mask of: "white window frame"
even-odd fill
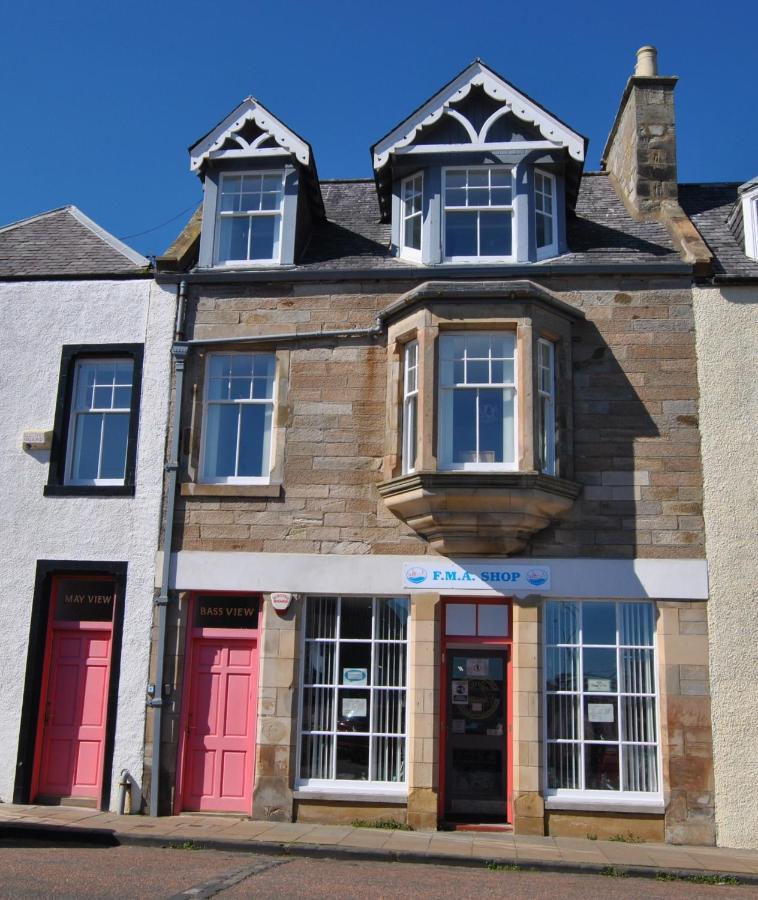
[[[400,230],[399,243],[402,257],[419,263],[422,259],[423,241],[423,172],[418,172],[405,178],[401,181],[400,202]],[[415,218],[419,220],[420,225],[419,248],[410,247],[406,242],[406,225],[410,220]],[[421,200],[419,211],[408,212],[407,201],[418,196]]]
[[[416,338],[403,345],[403,394],[402,417],[402,444],[401,461],[403,474],[410,474],[415,472],[418,455],[418,429],[419,395],[418,387],[419,381],[419,346]]]
[[[67,425],[67,439],[64,484],[74,486],[109,486],[124,485],[129,456],[129,446],[131,426],[131,418],[134,400],[133,396],[134,388],[135,362],[133,358],[117,356],[111,357],[90,357],[84,356],[75,360],[70,410]],[[78,417],[91,414],[108,415],[128,415],[126,444],[124,448],[124,475],[120,478],[110,478],[78,479],[73,476],[73,471]],[[130,399],[128,407],[76,407],[80,373],[83,366],[89,364],[101,364],[107,366],[113,366],[124,362],[131,366],[131,375],[129,383]],[[104,430],[101,422],[98,461],[98,472],[101,468]],[[127,387],[114,381],[111,386],[112,392],[118,387]]]
[[[337,599],[336,631],[340,638],[307,638],[308,603],[320,599],[317,595],[309,595],[304,598],[300,646],[300,657],[301,663],[299,676],[297,734],[295,790],[320,792],[325,790],[335,793],[360,794],[365,793],[388,796],[406,796],[408,787],[410,700],[409,684],[411,609],[410,598],[406,596],[329,595]],[[403,780],[393,781],[306,778],[301,777],[303,736],[311,734],[328,735],[335,743],[332,762],[332,773],[336,773],[336,740],[339,735],[350,732],[338,732],[336,721],[338,710],[335,700],[332,711],[332,728],[328,731],[307,731],[303,729],[304,692],[306,687],[321,687],[333,689],[335,697],[339,698],[339,688],[344,686],[338,676],[340,665],[340,647],[341,643],[357,643],[372,644],[371,663],[372,671],[371,684],[365,688],[371,692],[370,708],[372,719],[375,711],[374,693],[383,690],[405,691],[405,706],[404,735],[373,731],[373,722],[369,723],[369,731],[357,733],[369,740],[369,752],[368,773],[372,774],[374,739],[378,737],[403,738]],[[382,644],[405,644],[405,659],[404,686],[399,687],[375,685],[375,646]],[[366,639],[342,638],[340,628],[342,600],[351,596],[372,601],[372,616],[371,637]],[[334,658],[334,684],[315,685],[305,682],[305,670],[308,642],[334,643],[336,647]],[[378,604],[395,599],[407,601],[408,613],[404,640],[384,640],[375,638]]]
[[[243,484],[247,485],[270,484],[272,467],[275,456],[275,419],[277,404],[279,367],[275,352],[221,352],[208,354],[205,364],[201,442],[199,465],[200,482],[207,484]],[[271,424],[269,442],[268,467],[261,476],[209,476],[206,472],[207,442],[209,435],[208,416],[209,406],[216,404],[223,405],[269,405],[271,409]],[[211,360],[218,356],[232,356],[266,356],[274,359],[274,368],[272,398],[266,398],[223,400],[209,400],[210,372]],[[240,431],[238,422],[236,453],[235,457],[236,467],[239,468],[239,439]]]
[[[215,216],[214,257],[215,265],[219,267],[231,267],[235,268],[263,266],[281,263],[283,239],[283,214],[285,198],[285,173],[277,170],[268,170],[264,169],[221,173],[218,184]],[[256,217],[267,217],[275,219],[277,227],[274,239],[274,252],[271,258],[220,260],[221,222],[226,218],[246,218],[251,219]],[[280,178],[281,188],[281,197],[278,209],[266,210],[256,210],[240,212],[230,211],[222,211],[221,207],[223,191],[223,184],[225,179],[239,177],[259,177],[276,175]],[[250,246],[251,231],[248,237],[248,250]]]
[[[657,613],[654,601],[620,601],[609,599],[588,600],[581,599],[546,601],[557,603],[576,603],[580,605],[580,624],[577,644],[547,644],[547,615],[543,615],[542,632],[543,663],[542,694],[543,752],[543,790],[548,808],[552,799],[558,809],[562,802],[569,809],[571,803],[601,806],[632,806],[658,808],[663,802],[662,744],[660,713],[660,689],[658,665],[658,634],[654,626],[652,645],[621,644],[620,609],[623,604],[646,604],[652,607],[653,622]],[[584,757],[585,747],[589,744],[617,746],[619,750],[619,790],[552,788],[548,786],[548,746],[554,743],[578,744],[580,748],[579,763],[580,778],[583,784],[585,776]],[[617,698],[616,707],[619,716],[617,741],[584,740],[584,701],[586,696],[593,696],[593,692],[587,692],[584,688],[583,657],[582,649],[597,647],[610,650],[614,645],[616,652],[617,691],[595,692],[600,697],[613,695]],[[578,652],[577,691],[549,691],[551,695],[561,694],[579,697],[579,737],[575,740],[548,739],[547,718],[548,714],[547,661],[547,647],[576,647]],[[656,774],[658,790],[649,792],[623,790],[624,744],[656,747]],[[653,698],[656,742],[625,741],[622,736],[621,699],[626,696]],[[652,649],[653,693],[622,691],[620,659],[620,650],[627,649]],[[583,627],[581,619],[584,613],[584,606],[590,606],[594,603],[613,603],[616,609],[616,645],[583,644]]]
[[[534,180],[533,202],[534,210],[534,233],[536,256],[537,261],[547,258],[556,256],[558,252],[557,239],[556,179],[554,175],[539,169],[534,169]],[[552,237],[550,243],[541,248],[537,246],[537,219],[539,215],[549,216],[544,211],[538,209],[538,196],[546,196],[545,192],[537,188],[537,181],[538,175],[550,184],[550,198],[552,202],[552,211],[549,215]]]
[[[480,265],[507,262],[513,262],[516,258],[517,226],[516,205],[513,200],[516,188],[516,167],[502,165],[496,166],[481,166],[473,165],[468,166],[442,167],[441,210],[441,230],[442,258],[445,263],[475,263]],[[511,215],[511,255],[495,256],[452,256],[447,254],[446,239],[447,212],[483,212],[491,211],[506,212]],[[510,173],[511,183],[511,201],[509,205],[448,207],[446,201],[446,190],[448,174],[455,172],[469,172],[474,170],[493,171],[504,171]],[[477,233],[477,242],[479,242],[479,227]]]
[[[514,337],[514,373],[513,382],[470,384],[466,383],[454,386],[444,386],[442,382],[442,341],[448,338],[488,335],[492,332],[478,330],[466,331],[443,331],[439,337],[440,344],[439,363],[436,382],[438,405],[438,442],[439,452],[438,467],[440,471],[518,471],[520,454],[519,399],[519,350],[517,337],[515,331],[502,329]],[[472,387],[512,389],[514,393],[513,415],[514,419],[514,456],[512,462],[489,463],[477,462],[456,463],[452,461],[452,397],[456,389],[468,389]]]
[[[555,372],[555,343],[544,338],[540,338],[537,342],[537,358],[536,362],[538,407],[536,411],[538,424],[538,449],[540,469],[544,474],[555,475],[557,470],[555,410],[555,393],[556,389]],[[546,448],[544,466],[542,458],[542,445],[543,435],[547,445]],[[547,351],[547,366],[543,365],[542,353],[543,349]]]
[[[745,245],[745,254],[754,260],[758,260],[758,188],[751,190],[749,194],[743,196],[743,225]]]

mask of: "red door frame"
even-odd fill
[[[109,632],[108,658],[106,683],[110,691],[114,621],[117,599],[117,586],[115,577],[71,571],[52,576],[48,607],[43,666],[33,763],[33,771],[29,796],[29,802],[35,802],[40,782],[40,770],[43,753],[45,722],[52,663],[52,651],[54,639],[54,632],[93,631]],[[109,622],[55,621],[55,608],[60,582],[65,580],[88,581],[110,581],[114,597],[112,618]],[[104,754],[98,781],[95,802],[99,805],[101,801],[105,760]],[[105,744],[108,724],[107,717],[109,710],[106,701],[106,719],[103,727]]]
[[[447,758],[447,736],[448,732],[447,711],[449,668],[448,650],[470,648],[506,651],[506,747],[506,823],[513,823],[512,799],[513,781],[513,700],[512,677],[513,633],[513,600],[509,597],[488,597],[448,596],[441,599],[441,660],[440,705],[440,728],[438,818],[443,821],[445,814],[445,798]],[[477,605],[508,605],[508,633],[507,637],[450,636],[446,634],[447,605],[451,603]]]
[[[257,735],[257,722],[260,651],[262,635],[263,597],[259,594],[241,591],[214,590],[216,591],[193,591],[188,596],[186,634],[184,652],[184,669],[182,681],[182,695],[180,719],[180,735],[177,754],[177,776],[173,807],[173,815],[182,813],[185,785],[185,770],[191,690],[192,666],[194,655],[194,644],[205,638],[217,640],[243,640],[255,642],[255,663],[253,669],[253,696],[251,713],[252,731],[252,770],[251,793],[254,792],[256,773],[255,759]],[[241,629],[202,627],[193,626],[196,603],[203,597],[217,595],[244,597],[256,597],[259,603],[258,627],[254,629]]]

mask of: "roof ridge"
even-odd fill
[[[40,213],[32,215],[0,227],[0,233],[11,230],[18,227],[43,218],[62,212],[69,211],[74,207],[70,204],[62,206]]]

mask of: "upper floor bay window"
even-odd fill
[[[539,468],[541,472],[552,475],[556,474],[556,438],[555,415],[555,345],[550,341],[540,338],[537,343],[537,390],[538,440]]]
[[[79,359],[76,363],[68,435],[66,473],[66,483],[73,485],[120,485],[124,483],[131,416],[134,363],[132,359]]]
[[[211,355],[207,361],[203,426],[203,444],[201,466],[203,481],[221,483],[268,483],[271,468],[276,359],[273,353],[229,353]]]
[[[555,177],[535,169],[534,179],[535,239],[538,259],[556,255],[557,249],[555,219]]]
[[[414,340],[407,343],[404,348],[403,369],[403,398],[402,421],[402,470],[404,474],[415,471],[417,455],[418,425],[418,341]]]
[[[509,260],[513,254],[513,210],[512,201],[513,189],[511,168],[497,166],[481,168],[450,169],[444,170],[443,179],[444,206],[443,210],[444,228],[444,246],[443,255],[446,260],[464,262],[489,258],[495,260]]]
[[[284,188],[284,177],[282,172],[260,172],[240,174],[222,174],[218,195],[216,260],[221,264],[279,262],[280,250]]]
[[[516,334],[510,331],[486,333],[479,332],[444,334],[439,339],[440,359],[439,382],[439,448],[441,468],[471,470],[509,470],[517,467],[516,426]]]
[[[401,250],[404,257],[417,260],[421,260],[423,178],[423,174],[419,173],[405,179],[402,183],[401,197],[402,209],[402,221]]]
[[[648,799],[660,793],[655,635],[655,609],[653,603],[637,603],[549,601],[545,608],[545,677],[546,787],[549,794],[574,797],[579,791],[588,798],[602,799],[614,794],[624,799]]]

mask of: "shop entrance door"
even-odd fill
[[[202,595],[195,597],[183,708],[184,737],[180,765],[180,789],[177,794],[179,810],[251,813],[254,771],[258,651],[257,625],[259,609],[258,598],[230,595]]]
[[[112,644],[112,622],[115,592],[113,582],[84,577],[57,579],[54,586],[45,666],[43,700],[40,711],[37,775],[32,795],[35,801],[57,803],[66,800],[100,802],[102,792]]]
[[[507,650],[462,649],[448,648],[446,652],[447,662],[447,683],[445,761],[446,768],[444,810],[446,819],[462,821],[468,820],[505,822],[507,815],[507,654]]]

